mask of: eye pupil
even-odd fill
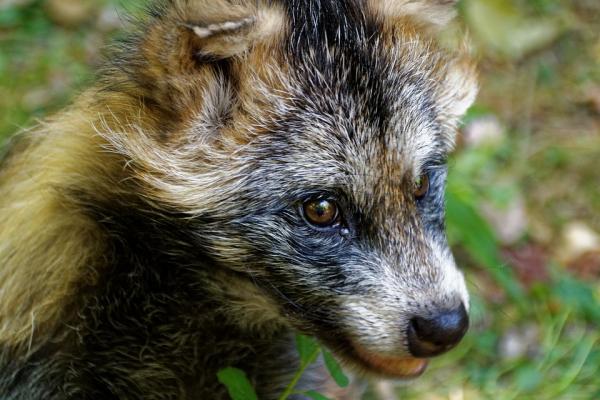
[[[417,200],[419,200],[425,197],[428,192],[430,183],[429,180],[429,175],[427,174],[422,174],[415,182],[415,184],[414,195]]]
[[[337,221],[338,213],[337,205],[333,202],[325,199],[319,199],[317,200],[311,200],[305,203],[303,207],[304,209],[304,214],[309,223],[322,227],[333,225]]]

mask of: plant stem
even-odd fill
[[[299,380],[302,376],[307,367],[315,361],[320,352],[320,348],[318,346],[310,355],[305,363],[300,365],[300,367],[295,374],[292,380],[278,399],[279,400],[286,400],[293,392],[295,387]]]

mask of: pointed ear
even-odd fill
[[[455,6],[458,0],[370,0],[370,6],[377,14],[386,17],[408,17],[425,24],[436,27],[442,27],[448,24],[452,20],[456,13],[454,6]]]
[[[143,43],[144,47],[164,58],[165,54],[174,53],[183,61],[188,57],[203,57],[216,60],[231,57],[247,50],[255,43],[274,37],[285,28],[284,12],[266,0],[239,0],[235,1],[223,0],[171,0],[164,5],[151,11],[152,18],[147,26]]]
[[[193,37],[189,42],[192,46],[191,51],[202,57],[221,59],[241,54],[259,42],[273,40],[284,30],[285,22],[284,12],[275,6],[262,1],[252,1],[232,2],[220,0],[204,0],[195,3],[183,2],[184,6],[178,10],[182,20],[181,24]]]
[[[438,100],[450,123],[454,124],[462,117],[471,106],[475,100],[478,90],[478,85],[477,81],[478,75],[475,65],[465,56],[456,59],[447,64],[445,69],[439,72],[442,74],[438,91]]]
[[[217,75],[224,74],[211,67],[215,62],[243,55],[255,46],[276,42],[286,28],[285,12],[268,0],[163,0],[150,10],[147,20],[141,22],[141,28],[134,37],[126,41],[114,56],[112,77],[125,73],[126,77],[120,80],[126,83],[125,90],[136,97],[143,99],[146,105],[167,113],[161,120],[171,120],[193,110],[199,99],[203,97],[202,91],[220,79]],[[114,86],[113,81],[107,84]]]

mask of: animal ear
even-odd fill
[[[422,23],[437,27],[442,27],[448,24],[452,20],[456,13],[455,6],[458,0],[371,0],[371,7],[380,15],[390,17],[409,17]]]
[[[441,84],[438,91],[438,101],[450,120],[455,122],[463,116],[475,100],[478,90],[476,66],[465,56],[456,59],[446,65],[445,69],[438,71],[444,76],[440,77]]]
[[[154,75],[158,78],[172,77],[194,73],[198,66],[198,61],[216,61],[242,54],[256,44],[276,37],[278,32],[282,32],[284,28],[284,13],[278,8],[264,0],[170,0],[159,2],[149,10],[149,20],[144,21],[138,38],[125,50],[124,59],[130,60],[129,64],[138,67],[142,73]]]
[[[180,25],[188,32],[181,32],[192,36],[188,42],[191,46],[190,51],[200,58],[221,59],[241,54],[257,43],[274,39],[284,28],[284,14],[282,10],[271,4],[261,1],[250,0],[242,1],[203,0],[194,2],[184,1],[177,11],[181,18]]]
[[[114,74],[128,74],[123,81],[128,83],[124,89],[137,97],[144,99],[146,105],[170,113],[160,118],[166,121],[191,110],[204,89],[217,79],[211,66],[215,62],[243,55],[254,46],[276,42],[286,26],[285,12],[268,0],[160,0],[149,11],[148,19],[142,22],[140,31],[119,48],[110,67],[116,66]]]

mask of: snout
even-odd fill
[[[465,308],[463,304],[458,307],[453,309],[440,311],[432,315],[426,317],[418,316],[413,317],[409,323],[407,335],[410,354],[416,357],[432,357],[443,353],[451,349],[457,345],[466,333],[469,325],[469,319]]]

